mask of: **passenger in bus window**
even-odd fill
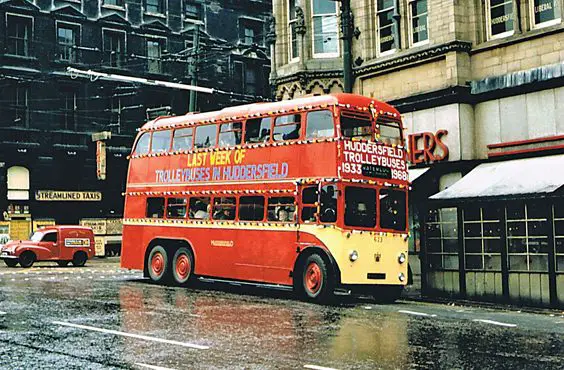
[[[209,218],[208,205],[201,200],[197,200],[191,208],[190,210],[193,214],[193,218],[196,219],[201,219],[208,220]]]
[[[285,222],[290,221],[289,213],[288,212],[285,207],[279,207],[279,208],[277,211],[277,217],[278,221]]]
[[[320,219],[321,222],[335,222],[337,218],[337,195],[334,185],[327,185],[322,188],[320,200],[321,200]]]

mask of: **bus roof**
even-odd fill
[[[354,94],[339,93],[337,94],[301,97],[296,99],[273,102],[256,103],[225,108],[219,111],[208,112],[204,113],[189,113],[183,116],[169,117],[160,117],[154,120],[148,122],[141,127],[142,131],[151,130],[156,130],[173,126],[180,124],[213,120],[218,120],[224,118],[240,118],[250,114],[266,115],[275,111],[288,110],[298,107],[343,104],[348,104],[354,107],[366,107],[373,103],[377,110],[385,110],[389,112],[399,114],[397,110],[388,104],[368,97]]]

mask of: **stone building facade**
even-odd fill
[[[352,27],[353,92],[391,103],[401,111],[407,129],[413,187],[411,195],[413,270],[420,270],[424,294],[545,306],[564,306],[564,201],[563,197],[564,131],[564,34],[563,0],[480,0],[458,1],[424,0],[351,0]],[[315,43],[330,44],[336,35],[342,37],[339,3],[326,0],[281,0],[273,2],[277,36],[273,64],[273,78],[278,98],[342,90],[342,42],[338,42],[334,54],[315,53]],[[302,22],[293,21],[303,14]]]
[[[217,95],[198,94],[196,109],[203,111],[217,109],[237,103],[260,100],[269,96],[269,50],[266,44],[267,23],[271,13],[271,1],[129,0],[1,0],[0,5],[0,76],[3,103],[0,107],[0,234],[9,233],[12,238],[26,238],[31,230],[33,220],[49,219],[54,222],[75,224],[84,217],[117,217],[122,213],[128,154],[137,130],[147,119],[147,109],[184,115],[189,109],[189,95],[187,91],[94,78],[85,78],[65,72],[67,67],[147,79],[191,84],[193,72],[199,86],[212,87],[226,93]],[[104,145],[93,142],[92,133],[111,132],[111,139],[104,133]],[[196,31],[199,47],[195,49]]]

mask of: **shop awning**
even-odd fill
[[[488,197],[534,194],[548,194],[553,192],[564,185],[564,154],[543,157],[529,158],[482,164],[478,166],[461,179],[448,188],[430,197],[433,200],[443,200],[467,198]]]
[[[409,176],[409,181],[412,183],[430,169],[428,166],[427,168],[423,168],[411,169],[408,170]]]

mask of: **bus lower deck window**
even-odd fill
[[[310,186],[306,187],[302,190],[302,201],[301,220],[305,222],[315,222],[316,220],[317,207],[316,203],[318,199],[318,186]]]
[[[167,218],[184,218],[186,215],[187,206],[187,202],[185,198],[169,198],[167,201]]]
[[[277,222],[295,222],[295,214],[296,210],[295,201],[293,197],[272,197],[268,199],[267,220]]]
[[[192,219],[197,219],[208,220],[210,217],[210,197],[191,197],[189,204],[189,217]]]
[[[213,214],[212,218],[215,220],[235,220],[235,216],[236,198],[234,197],[215,197],[214,200]]]
[[[372,228],[376,226],[376,190],[374,189],[357,187],[346,187],[345,192],[345,225],[350,226],[354,226]]]
[[[161,197],[157,197],[153,198],[147,198],[146,217],[151,218],[163,218],[164,215],[165,199]]]
[[[406,192],[387,189],[381,189],[379,194],[380,208],[380,228],[391,229],[402,231],[406,229]]]
[[[337,189],[335,185],[326,185],[322,187],[320,198],[320,215],[319,217],[321,222],[336,222],[337,218],[337,193],[338,195]]]
[[[239,201],[239,220],[246,221],[262,221],[264,218],[264,196],[242,196]]]

